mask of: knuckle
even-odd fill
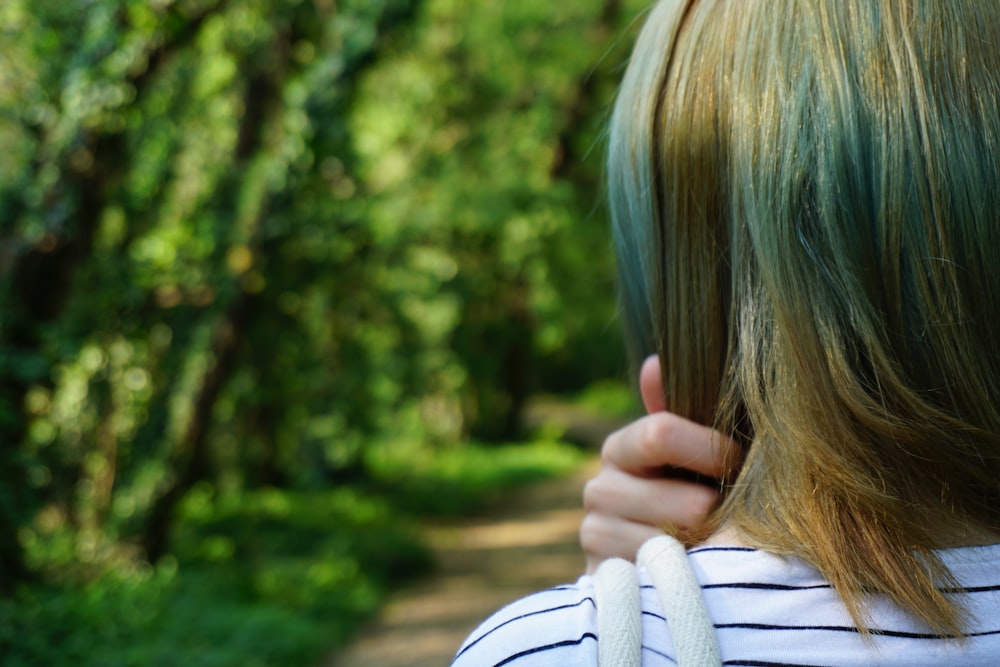
[[[639,452],[641,457],[648,462],[668,464],[673,462],[668,460],[673,448],[677,425],[676,419],[668,413],[659,413],[645,423],[641,439],[639,443]]]
[[[582,550],[586,553],[591,554],[600,554],[607,540],[604,538],[600,518],[594,515],[587,515],[581,523],[579,531],[579,539]]]
[[[602,506],[602,500],[606,492],[605,486],[602,476],[599,475],[586,482],[583,489],[583,505],[586,511],[590,512],[595,510]]]
[[[582,494],[583,506],[588,512],[594,509],[596,498],[598,494],[596,486],[597,480],[594,478],[585,483]]]
[[[623,437],[623,428],[613,432],[606,437],[601,448],[601,460],[603,465],[614,465],[618,449],[620,448]]]

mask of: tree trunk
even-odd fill
[[[177,504],[196,483],[208,477],[210,461],[207,439],[213,411],[221,391],[237,365],[240,332],[244,330],[251,313],[254,297],[242,291],[215,327],[211,347],[211,357],[214,361],[204,376],[186,429],[176,448],[176,457],[170,468],[180,470],[170,487],[154,501],[142,538],[142,544],[150,562],[156,562],[167,552],[174,512]]]

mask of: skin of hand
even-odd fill
[[[580,529],[580,542],[586,557],[587,573],[593,573],[602,561],[614,556],[634,560],[640,546],[650,538],[664,533],[662,526],[672,525],[684,531],[699,527],[721,498],[717,489],[690,480],[665,476],[665,469],[680,468],[711,478],[720,478],[730,471],[725,469],[726,461],[740,461],[740,456],[733,456],[738,445],[710,428],[690,421],[666,411],[659,361],[655,355],[646,359],[640,371],[640,391],[647,414],[608,436],[602,447],[602,469],[585,485],[583,497],[586,514]]]

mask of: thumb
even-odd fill
[[[645,359],[640,370],[639,379],[640,394],[647,413],[662,412],[666,410],[666,402],[664,394],[660,363],[658,355],[651,355]]]

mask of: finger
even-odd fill
[[[651,355],[645,359],[641,367],[639,378],[640,393],[646,410],[649,414],[665,411],[666,405],[660,364],[658,355]]]
[[[662,467],[669,466],[684,468],[709,477],[726,478],[735,474],[742,462],[742,449],[732,440],[707,427],[667,412],[660,412],[642,417],[610,435],[602,448],[602,458],[605,464],[641,476],[655,476],[661,474]]]
[[[619,470],[606,468],[584,486],[584,505],[589,514],[620,517],[624,521],[655,526],[670,524],[686,530],[699,528],[719,501],[721,495],[715,490],[705,485],[669,478],[639,478]]]
[[[581,525],[580,532],[580,542],[586,557],[588,573],[592,573],[600,562],[615,557],[628,559],[634,561],[639,548],[650,538],[663,534],[663,531],[648,525],[624,521],[616,517],[610,517],[598,514],[588,514]]]

